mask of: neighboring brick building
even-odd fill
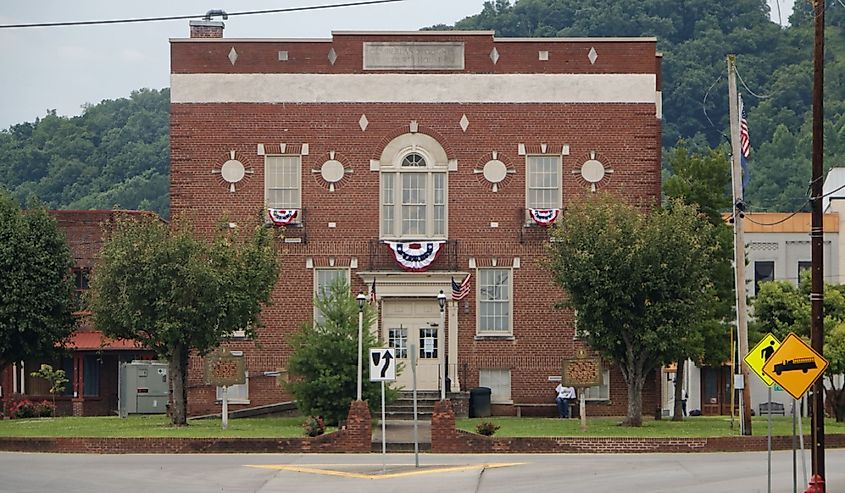
[[[7,368],[0,377],[4,400],[17,395],[33,400],[51,399],[48,381],[29,375],[44,363],[64,369],[69,382],[66,386],[64,394],[56,398],[59,415],[112,415],[117,409],[118,363],[139,359],[151,359],[155,353],[138,347],[133,341],[107,339],[93,325],[88,311],[75,312],[78,326],[66,345],[66,355],[52,360],[31,360]],[[102,247],[105,233],[118,215],[155,215],[149,212],[104,210],[55,210],[50,212],[56,219],[59,229],[64,232],[73,261],[72,273],[77,295],[81,297],[87,291],[89,276],[95,265],[97,255]]]
[[[552,218],[571,198],[598,190],[616,192],[632,203],[657,203],[660,195],[660,149],[661,127],[660,57],[654,38],[498,39],[490,32],[335,32],[330,40],[224,39],[222,22],[193,21],[191,39],[171,39],[171,208],[174,220],[189,220],[201,234],[211,234],[223,216],[237,227],[253,224],[260,209],[275,208],[278,222],[289,222],[281,241],[282,274],[257,341],[235,341],[228,347],[244,352],[251,381],[239,391],[244,404],[259,405],[289,398],[268,373],[286,369],[290,335],[314,316],[313,295],[336,276],[347,278],[355,292],[375,289],[380,317],[374,331],[406,361],[412,344],[419,352],[419,388],[438,389],[439,362],[445,345],[452,391],[491,386],[496,413],[513,413],[513,403],[552,403],[562,359],[583,343],[575,338],[572,313],[553,308],[563,295],[542,266],[547,230],[537,224]],[[591,389],[588,414],[624,415],[628,393],[620,373],[612,368],[607,385]],[[215,389],[203,384],[199,359],[194,358],[189,382],[191,414],[216,410]],[[460,301],[451,301],[452,279],[459,283],[469,274],[470,295]],[[446,293],[446,344],[440,341],[439,291]],[[650,414],[660,402],[651,379],[644,396],[644,410]],[[410,370],[398,382],[410,389]]]

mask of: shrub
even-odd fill
[[[500,429],[500,427],[494,423],[489,421],[483,421],[476,426],[477,432],[482,435],[486,436],[490,436],[494,435],[496,431]]]
[[[309,416],[303,424],[303,427],[307,436],[311,437],[315,437],[321,435],[325,432],[325,425],[322,416]]]
[[[12,402],[9,406],[8,411],[9,418],[18,419],[44,417],[51,417],[55,415],[55,406],[48,401],[37,402],[33,402],[27,399],[21,399]]]

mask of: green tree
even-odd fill
[[[63,233],[59,229],[55,220],[44,208],[37,207],[22,211],[14,200],[5,193],[0,192],[0,287],[0,369],[12,363],[32,358],[41,358],[55,353],[74,328],[72,313],[74,307],[73,286],[71,276],[72,259]]]
[[[288,367],[291,378],[288,387],[296,399],[298,408],[305,414],[324,417],[326,423],[334,425],[346,418],[351,402],[355,399],[357,390],[357,361],[358,305],[347,284],[341,279],[315,298],[315,306],[323,313],[322,321],[305,323],[290,341],[294,350],[289,359]],[[380,401],[380,384],[369,381],[369,365],[367,360],[370,348],[377,347],[376,339],[369,329],[375,321],[376,312],[366,303],[363,312],[362,367],[362,399],[367,401],[373,412]],[[388,400],[392,399],[394,391],[386,393]]]
[[[39,370],[31,373],[30,376],[41,378],[47,380],[50,385],[49,393],[51,394],[54,408],[55,408],[55,397],[57,393],[64,392],[65,386],[69,381],[66,377],[65,371],[61,369],[54,370],[52,366],[48,364],[41,364]]]
[[[560,223],[552,232],[552,241],[548,244],[549,264],[555,283],[565,289],[568,296],[564,304],[578,311],[576,330],[585,337],[588,344],[606,359],[619,365],[628,388],[628,407],[624,425],[637,426],[642,425],[642,390],[647,377],[662,365],[674,361],[677,356],[675,346],[685,333],[708,309],[714,298],[710,266],[717,248],[713,239],[713,227],[691,206],[673,201],[669,207],[643,212],[610,195],[600,195],[571,203]]]
[[[759,340],[767,333],[771,333],[782,341],[791,331],[808,341],[810,336],[811,304],[809,300],[809,293],[811,285],[809,272],[804,272],[797,287],[792,281],[778,280],[761,283],[759,290],[753,302],[754,316],[752,322],[753,340]],[[826,372],[829,383],[827,390],[827,397],[832,406],[837,421],[845,421],[845,386],[841,385],[837,386],[834,376],[845,372],[845,293],[845,286],[824,283],[824,327],[825,335],[824,355],[831,363]]]
[[[257,224],[248,237],[241,237],[238,230],[229,230],[210,240],[200,240],[188,228],[170,227],[155,217],[119,218],[113,232],[104,245],[91,284],[91,306],[96,326],[110,337],[136,340],[169,361],[172,391],[172,421],[174,425],[187,425],[187,365],[191,350],[203,355],[217,347],[226,336],[236,330],[246,330],[249,336],[254,336],[260,310],[268,300],[278,274],[277,249],[271,231]]]
[[[730,209],[731,201],[729,160],[725,148],[709,149],[701,154],[688,151],[686,142],[680,140],[669,156],[668,162],[672,175],[665,180],[664,190],[667,200],[679,200],[696,207],[704,214],[711,225],[717,247],[711,266],[715,298],[714,302],[676,343],[678,365],[675,380],[673,421],[683,420],[682,406],[684,373],[684,361],[690,359],[700,365],[721,365],[730,355],[730,334],[735,302],[734,279],[731,261],[733,257],[733,238],[732,231],[722,218],[722,211]]]

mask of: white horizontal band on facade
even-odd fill
[[[171,102],[176,103],[336,103],[352,102],[371,103],[649,103],[656,104],[656,76],[652,74],[171,74]]]

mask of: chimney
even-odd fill
[[[219,15],[224,20],[228,20],[228,14],[222,10],[209,10],[201,21],[190,21],[190,38],[223,38],[224,23],[221,21],[213,21],[212,18]]]
[[[220,21],[201,20],[197,21],[192,20],[190,23],[190,38],[223,38],[224,23]]]

